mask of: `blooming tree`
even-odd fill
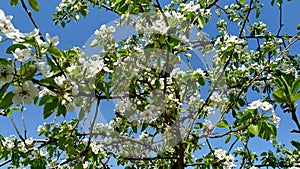
[[[299,39],[295,28],[295,34],[281,31],[284,26],[283,6],[289,2],[282,0],[274,0],[265,3],[272,6],[272,13],[278,13],[279,22],[277,31],[259,20],[266,9],[259,0],[237,0],[232,4],[216,0],[176,0],[164,2],[157,0],[62,0],[53,15],[53,23],[65,27],[67,23],[87,17],[90,8],[99,8],[120,16],[112,25],[103,25],[95,31],[93,39],[88,46],[59,49],[59,38],[48,33],[42,34],[31,10],[39,12],[38,0],[10,0],[11,6],[21,5],[35,28],[30,34],[22,32],[14,26],[12,18],[0,9],[0,42],[6,49],[6,56],[0,58],[0,100],[1,118],[9,118],[17,134],[6,137],[0,134],[0,166],[42,168],[113,168],[118,165],[128,168],[174,168],[182,169],[187,167],[202,168],[249,168],[253,169],[266,167],[281,168],[300,168],[300,144],[299,140],[300,126],[297,115],[297,102],[300,98],[300,79],[298,75],[300,69],[299,56],[293,49]],[[14,120],[14,114],[19,112],[25,118],[24,108],[31,107],[42,107],[44,119],[54,118],[52,123],[42,123],[38,128],[36,137],[28,137],[25,121],[21,130]],[[277,136],[281,115],[290,118],[295,128],[289,130],[294,136],[287,148],[278,141]],[[112,100],[115,104],[109,123],[98,122],[101,103]],[[257,139],[274,147],[257,155],[249,141]],[[124,38],[117,39],[115,33],[127,27],[135,30]],[[74,111],[78,114],[71,121],[55,121],[56,117],[63,117]],[[89,54],[86,48],[98,48],[97,53]],[[208,35],[205,31],[213,28],[217,30]],[[196,61],[197,54],[202,56],[200,60]],[[115,159],[115,164],[110,160]]]

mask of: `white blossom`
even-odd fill
[[[39,125],[37,129],[37,132],[40,133],[44,131],[45,129],[46,128],[42,125]]]
[[[39,150],[39,155],[43,157],[47,155],[49,153],[45,150]]]
[[[54,36],[52,39],[49,34],[50,33],[46,33],[46,39],[48,42],[48,43],[53,45],[56,46],[59,44],[59,37],[58,36]]]
[[[270,103],[266,101],[261,101],[260,99],[255,101],[254,101],[250,104],[249,105],[247,108],[250,109],[256,109],[260,107],[261,109],[266,111],[269,110],[273,109],[272,103],[271,105]]]
[[[273,113],[272,114],[272,119],[273,123],[277,126],[275,127],[278,127],[280,122],[281,118],[275,115],[277,114]]]
[[[213,125],[211,121],[207,119],[206,118],[203,124],[209,129],[212,129],[213,127]]]
[[[97,141],[92,141],[90,145],[93,153],[95,154],[99,154],[98,153],[103,151],[104,146],[102,144],[95,142]]]
[[[226,151],[221,149],[218,149],[214,150],[214,155],[215,155],[217,159],[221,160],[225,159],[226,155]]]
[[[269,102],[265,101],[261,103],[260,106],[262,110],[271,110],[273,107]]]
[[[6,137],[2,143],[3,143],[3,146],[10,150],[14,148],[15,146],[16,136],[12,135],[8,136],[10,137]]]
[[[35,87],[33,86],[33,82],[31,81],[25,81],[22,87],[16,87],[13,91],[14,95],[15,94],[12,99],[12,101],[14,104],[18,104],[22,103],[22,99],[23,100],[25,104],[31,104],[32,101],[34,96],[36,96],[39,92],[39,90]]]
[[[33,144],[33,140],[34,141],[32,137],[31,138],[27,138],[25,141],[26,146],[27,145],[29,145]]]
[[[17,48],[13,53],[13,54],[15,58],[16,59],[22,62],[26,61],[27,60],[31,57],[31,52],[30,50],[26,48],[27,49],[23,49]]]
[[[88,160],[87,162],[86,160],[84,164],[83,162],[83,167],[84,169],[88,168],[89,164]]]
[[[7,84],[5,83],[10,83],[13,79],[14,78],[13,74],[13,70],[11,66],[2,64],[0,64],[0,85]]]

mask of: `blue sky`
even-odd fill
[[[55,26],[52,22],[52,18],[51,14],[55,13],[55,8],[59,1],[39,1],[40,5],[40,12],[37,13],[33,11],[33,16],[40,28],[42,34],[49,33],[53,36],[57,34],[60,38],[60,42],[59,47],[63,49],[67,49],[72,46],[83,46],[93,33],[97,29],[103,24],[108,23],[118,18],[116,15],[110,12],[105,12],[105,10],[91,9],[89,15],[84,19],[81,18],[79,21],[69,23],[64,29],[59,26]],[[1,2],[0,8],[8,15],[14,15],[13,21],[15,27],[21,30],[21,32],[30,32],[34,28],[25,12],[20,4],[13,8],[9,4],[9,0]],[[283,33],[296,34],[295,29],[300,21],[300,12],[299,14],[300,5],[294,0],[296,2],[285,3],[283,10],[283,20],[285,24],[281,32]],[[290,134],[289,130],[296,127],[291,120],[290,114],[277,113],[281,120],[278,138],[280,142],[288,144],[291,139],[300,140],[299,134]],[[43,123],[42,109],[30,106],[25,112],[25,119],[28,130],[28,136],[36,136],[36,130],[38,125]],[[279,13],[274,9],[278,6],[271,7],[269,0],[262,0],[266,2],[267,10],[262,13],[262,17],[260,19],[270,26],[271,31],[277,32],[279,19]],[[0,119],[0,133],[4,135],[16,134],[9,119],[1,116]],[[255,139],[250,142],[253,146],[253,150],[260,152],[268,148],[272,148],[271,144],[262,144],[263,142],[259,139]],[[207,28],[203,30],[209,34],[215,34],[217,31],[213,23],[209,23]],[[6,57],[5,52],[5,46],[11,42],[0,44],[0,57]],[[299,43],[290,51],[297,53],[299,53]],[[20,123],[20,117],[16,112],[14,117],[19,125]],[[237,35],[237,29],[231,28],[229,32]],[[223,142],[215,141],[215,146],[223,146]],[[67,120],[77,115],[71,113],[67,115]],[[257,96],[253,95],[253,101]],[[108,107],[112,106],[111,101]]]

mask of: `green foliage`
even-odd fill
[[[14,7],[15,6],[18,4],[19,0],[10,0],[10,5]]]
[[[6,36],[8,41],[5,52],[10,59],[6,57],[0,58],[0,114],[5,118],[10,118],[18,134],[18,138],[12,136],[6,137],[0,136],[0,161],[7,162],[13,167],[45,168],[49,167],[76,168],[107,168],[111,158],[115,159],[117,164],[127,168],[177,168],[182,169],[187,166],[194,166],[200,168],[249,168],[258,163],[270,167],[291,167],[300,162],[299,152],[300,143],[292,138],[290,144],[294,146],[293,150],[285,147],[276,141],[280,118],[276,116],[282,112],[291,112],[292,119],[300,130],[296,114],[297,102],[300,98],[299,57],[290,54],[289,50],[298,37],[281,32],[282,22],[278,31],[273,32],[274,28],[262,22],[261,17],[267,10],[259,0],[239,0],[229,4],[212,0],[202,1],[175,1],[169,2],[145,0],[94,0],[84,1],[62,1],[53,15],[53,23],[64,27],[73,20],[77,21],[81,17],[86,18],[92,8],[104,9],[120,17],[115,26],[120,27],[133,25],[137,33],[119,41],[114,33],[117,29],[112,26],[102,25],[95,33],[95,37],[90,46],[103,49],[90,57],[83,48],[75,47],[65,50],[58,47],[58,37],[41,37],[40,32],[21,33],[13,27],[10,17],[2,16],[1,36]],[[43,117],[48,122],[38,127],[39,138],[27,138],[25,120],[22,125],[14,123],[15,111],[24,117],[27,104],[31,104],[34,99],[34,106],[42,108]],[[258,156],[252,151],[251,142],[253,138],[260,139],[273,146],[273,150],[266,150]],[[100,111],[111,118],[109,124],[94,123]],[[201,69],[194,50],[201,52],[204,65],[208,66],[206,70]],[[101,107],[109,101],[117,101],[115,106],[111,112]],[[38,0],[28,0],[30,8],[39,13]],[[75,111],[79,111],[77,119],[58,122]],[[271,5],[278,4],[277,10],[285,9],[283,0],[271,0]],[[224,140],[224,146],[219,147],[213,144],[215,139]],[[10,0],[10,6],[16,6],[20,0]],[[182,61],[186,62],[186,70],[179,69]],[[211,35],[201,32],[211,28]],[[24,126],[24,133],[18,129],[19,126]],[[211,25],[216,25],[217,31],[212,30]],[[252,92],[258,99],[253,101]],[[281,104],[281,110],[276,104]]]
[[[34,9],[37,13],[39,10],[38,0],[28,0],[28,2],[32,9]]]

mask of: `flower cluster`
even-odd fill
[[[253,35],[262,35],[266,33],[267,29],[267,28],[266,24],[260,21],[258,22],[257,22],[249,26],[248,29],[252,36]]]
[[[95,35],[95,39],[91,42],[91,46],[95,46],[98,45],[103,46],[107,46],[107,47],[111,46],[113,47],[115,45],[113,33],[115,32],[115,27],[111,26],[107,27],[104,23],[104,25],[101,25],[100,29],[95,31],[94,33]]]
[[[19,31],[19,30],[14,28],[13,23],[12,25],[11,20],[14,17],[10,16],[6,16],[4,12],[0,9],[0,29],[1,33],[5,35],[7,38],[12,39],[20,40],[22,36],[22,35]]]
[[[11,66],[7,64],[0,64],[0,85],[5,85],[3,84],[9,83],[13,80],[14,76],[13,74],[13,70]]]
[[[272,103],[271,105],[270,103],[266,101],[262,101],[261,99],[254,101],[250,104],[249,105],[247,108],[250,109],[256,109],[260,107],[261,109],[267,111],[273,109]]]
[[[215,149],[217,150],[214,150],[214,154],[216,158],[220,161],[222,161],[224,166],[229,169],[234,168],[237,166],[234,163],[234,158],[231,154],[227,154],[226,150],[219,149]]]
[[[216,42],[215,40],[215,45],[217,45],[219,50],[220,50],[220,53],[223,53],[225,51],[232,51],[230,50],[234,49],[234,52],[241,53],[246,53],[247,49],[246,43],[248,43],[243,39],[241,39],[236,36],[233,36],[227,34],[227,33],[222,36],[217,38]]]
[[[11,150],[15,147],[17,139],[16,140],[16,136],[12,135],[11,135],[8,137],[4,138],[4,140],[2,142],[3,147],[7,148],[7,149]]]
[[[34,96],[35,96],[39,93],[39,89],[33,86],[33,82],[31,81],[25,81],[22,87],[16,87],[13,91],[14,95],[15,94],[12,99],[13,103],[16,104],[21,104],[23,100],[25,104],[31,104]]]

